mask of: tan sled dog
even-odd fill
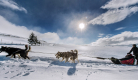
[[[68,62],[69,57],[71,61],[72,59],[72,63],[73,61],[75,64],[75,59],[79,60],[78,59],[78,51],[76,50],[73,51],[72,49],[71,52],[60,52],[58,51],[56,55],[55,54],[56,58],[60,59],[58,58],[62,57],[62,61],[61,59],[62,62],[65,58],[65,62]],[[79,62],[79,61],[78,60],[78,62]]]
[[[71,52],[60,52],[58,51],[56,55],[55,54],[56,58],[60,59],[58,58],[62,57],[62,61],[61,59],[62,62],[65,58],[65,62],[68,62],[68,60],[70,56],[69,53]]]

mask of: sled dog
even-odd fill
[[[65,58],[65,62],[68,62],[69,57],[69,53],[71,52],[60,52],[58,51],[56,55],[55,54],[56,58],[60,59],[58,58],[62,57],[62,61],[61,59],[62,62]]]
[[[56,58],[60,59],[58,58],[62,57],[62,61],[61,59],[62,62],[65,58],[65,62],[69,62],[68,61],[70,57],[70,60],[73,60],[71,61],[75,63],[75,59],[77,59],[79,63],[78,56],[78,51],[76,50],[73,51],[72,49],[69,53],[69,51],[67,52],[60,52],[58,51],[56,55],[55,54]]]
[[[26,58],[31,59],[28,57],[28,53],[31,49],[31,46],[29,46],[29,51],[28,49],[27,51],[28,47],[28,46],[25,45],[26,49],[15,48],[11,47],[7,47],[1,46],[0,52],[4,51],[8,53],[8,55],[6,55],[6,57],[9,56],[13,57],[13,55],[15,59],[16,58],[15,55],[19,55],[18,56],[20,55],[19,59],[21,57],[23,57],[25,60]]]

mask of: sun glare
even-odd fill
[[[85,27],[84,23],[80,23],[79,26],[79,27],[81,30]]]

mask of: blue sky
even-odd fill
[[[127,44],[127,45],[135,43],[137,38],[136,33],[137,35],[138,29],[138,0],[126,0],[0,0],[0,10],[1,24],[3,21],[3,25],[0,26],[0,32],[3,33],[11,34],[26,37],[32,32],[36,33],[39,39],[45,40],[48,42],[56,43],[75,44],[82,44],[103,45],[117,45],[115,44],[122,45]],[[80,22],[85,24],[85,28],[81,31],[79,27]],[[19,30],[22,30],[27,34],[21,33],[19,35],[18,31],[23,32]],[[10,27],[12,30],[7,31],[5,30]],[[131,34],[132,35],[127,35],[127,34]]]

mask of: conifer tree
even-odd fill
[[[29,37],[28,42],[28,43],[32,45],[35,44],[35,45],[40,41],[37,40],[37,36],[34,36],[36,35],[32,32]]]

